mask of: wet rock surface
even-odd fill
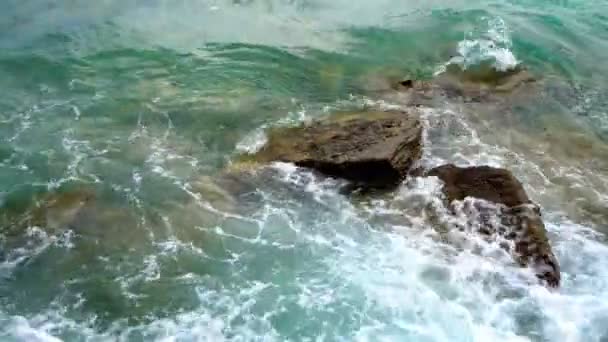
[[[479,233],[487,235],[497,235],[513,243],[509,246],[505,246],[520,265],[532,267],[538,277],[552,287],[560,286],[560,268],[549,242],[539,208],[531,202],[522,185],[508,170],[485,166],[471,167],[459,167],[449,164],[432,169],[425,174],[429,176],[435,176],[444,182],[443,191],[448,202],[462,201],[468,198],[478,199],[483,201],[469,202],[458,210],[464,210],[477,227]],[[486,205],[487,201],[499,206]]]
[[[512,207],[530,203],[530,201],[521,183],[508,170],[484,166],[461,168],[452,164],[448,164],[429,170],[427,176],[435,176],[441,179],[444,183],[444,192],[449,202],[456,200],[463,200],[467,197],[472,197]]]
[[[257,161],[262,162],[280,161],[293,163],[298,166],[310,168],[330,176],[341,178],[363,185],[377,187],[394,186],[405,177],[410,168],[421,155],[422,127],[417,115],[404,112],[356,112],[335,114],[328,119],[297,127],[275,129],[269,132],[267,144],[251,158]]]

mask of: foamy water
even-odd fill
[[[500,246],[501,240],[483,238],[471,229],[449,229],[468,225],[465,215],[450,215],[443,205],[440,181],[433,177],[409,179],[391,193],[349,196],[342,193],[343,181],[327,178],[290,164],[276,163],[243,173],[238,183],[222,172],[239,168],[235,155],[257,151],[266,141],[265,132],[272,127],[289,126],[326,116],[336,110],[403,109],[403,104],[381,96],[357,93],[348,75],[403,68],[403,60],[414,59],[396,41],[408,32],[454,19],[453,29],[464,34],[446,39],[456,54],[442,52],[437,60],[422,60],[420,69],[432,74],[453,63],[465,68],[489,62],[498,70],[505,71],[533,59],[534,53],[517,52],[512,15],[519,8],[475,12],[475,4],[405,1],[353,2],[259,1],[150,2],[121,4],[112,1],[90,7],[49,3],[48,12],[20,7],[14,18],[55,18],[48,23],[28,26],[20,40],[1,39],[2,46],[17,47],[36,43],[46,29],[63,33],[66,40],[51,46],[31,65],[50,64],[32,76],[6,57],[1,71],[11,96],[1,97],[0,123],[7,150],[0,149],[3,211],[0,239],[0,340],[13,341],[604,341],[608,335],[608,252],[606,222],[608,179],[605,143],[578,117],[560,113],[593,113],[588,120],[605,119],[600,110],[581,97],[574,96],[572,107],[553,105],[551,88],[541,86],[535,102],[479,106],[448,100],[416,109],[424,125],[424,151],[419,166],[427,168],[447,163],[506,167],[521,180],[531,198],[541,206],[549,237],[562,271],[562,287],[551,290],[539,284],[532,270],[519,267]],[[56,213],[37,219],[30,202],[46,203],[48,194],[74,193]],[[342,90],[328,100],[317,87],[324,82]],[[77,66],[63,66],[69,58],[54,56],[65,48]],[[73,220],[68,216],[81,205],[87,209]],[[536,111],[519,113],[517,105]],[[551,122],[548,135],[541,126]],[[97,195],[89,204],[89,191]],[[421,53],[443,48],[432,46]]]

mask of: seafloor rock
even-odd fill
[[[33,205],[25,216],[23,220],[26,225],[40,227],[51,230],[59,230],[70,227],[85,207],[91,205],[95,198],[95,194],[93,190],[88,188],[83,188],[76,190],[44,194],[35,200]]]
[[[370,73],[358,79],[358,87],[365,93],[374,98],[380,98],[396,104],[413,107],[420,106],[430,107],[436,105],[435,101],[442,99],[442,91],[437,85],[430,81],[405,78],[399,75],[394,71],[390,71],[385,73]]]
[[[74,246],[74,253],[80,261],[92,260],[101,255],[110,254],[117,250],[133,250],[141,248],[149,243],[150,232],[140,224],[140,218],[127,204],[113,203],[103,199],[99,190],[85,185],[65,188],[52,192],[34,195],[27,206],[10,212],[3,212],[0,233],[0,260],[9,260],[23,254],[32,256],[30,249],[48,238],[57,239],[63,244]]]
[[[448,65],[446,70],[430,80],[425,81],[406,78],[396,77],[392,74],[380,75],[369,75],[360,81],[365,83],[361,87],[364,91],[383,98],[395,103],[399,103],[408,106],[427,106],[431,107],[446,99],[459,99],[468,103],[494,103],[506,100],[516,102],[525,100],[530,95],[539,92],[534,87],[538,84],[537,79],[524,67],[517,67],[503,71],[497,70],[491,65],[482,64],[464,69],[458,65]]]
[[[197,178],[191,182],[192,190],[199,195],[201,200],[218,212],[241,213],[255,210],[250,207],[261,201],[260,195],[257,191],[258,182],[269,181],[268,176],[264,171],[255,169],[249,170],[245,169],[243,170],[237,168],[245,165],[239,165],[238,167],[232,168],[227,168],[220,173],[213,176],[202,176]]]
[[[479,94],[485,92],[501,93],[510,92],[516,89],[520,86],[536,81],[535,77],[524,68],[519,66],[511,69],[503,70],[497,70],[493,65],[485,64],[465,69],[458,65],[449,65],[444,73],[440,73],[434,82],[441,88],[447,91],[452,95],[464,95]]]
[[[311,168],[327,175],[346,179],[354,183],[366,186],[381,187],[395,185],[404,178],[412,165],[421,156],[422,126],[417,116],[407,112],[356,112],[336,114],[328,119],[297,127],[272,129],[268,134],[268,141],[264,147],[250,158],[260,162],[280,161],[293,163],[298,166]]]
[[[426,175],[431,176],[436,176],[444,182],[443,191],[448,201],[463,200],[468,197],[479,199],[498,204],[496,210],[499,220],[492,220],[481,204],[475,207],[481,219],[481,227],[480,232],[492,235],[497,234],[502,237],[513,242],[513,247],[510,251],[518,263],[523,266],[529,265],[535,270],[537,277],[545,281],[551,286],[558,287],[560,280],[560,274],[559,265],[550,245],[543,222],[541,218],[540,209],[530,201],[521,183],[507,170],[485,166],[461,168],[450,164],[431,169]]]

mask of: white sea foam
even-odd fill
[[[267,142],[267,137],[263,127],[262,127],[255,130],[243,138],[241,141],[237,143],[236,150],[241,153],[245,153],[252,154],[256,152],[262,148]]]
[[[222,286],[219,290],[202,284],[196,288],[201,302],[199,309],[157,319],[142,325],[127,327],[118,323],[110,331],[96,332],[85,325],[82,330],[90,340],[102,340],[110,336],[119,336],[118,340],[126,341],[135,336],[143,336],[147,339],[169,341],[191,340],[212,341],[235,340],[249,341],[256,340],[277,341],[285,339],[272,323],[272,318],[284,315],[297,308],[306,314],[297,317],[302,323],[313,319],[317,314],[343,318],[323,328],[326,339],[369,341],[381,340],[448,341],[472,340],[530,341],[538,338],[524,336],[534,330],[545,338],[569,341],[600,341],[603,331],[591,322],[608,318],[608,308],[603,294],[608,287],[605,268],[600,260],[608,259],[608,247],[594,240],[602,236],[567,222],[554,222],[552,217],[547,218],[549,232],[561,235],[553,244],[562,264],[564,282],[560,291],[552,292],[535,284],[533,275],[525,269],[443,243],[422,225],[415,229],[406,223],[401,228],[389,223],[369,225],[359,210],[330,188],[324,191],[323,179],[312,178],[296,168],[278,165],[284,174],[283,181],[323,195],[325,208],[317,211],[317,218],[308,217],[298,202],[284,204],[273,209],[291,218],[287,223],[294,226],[295,238],[312,250],[319,259],[284,265],[303,275],[294,279],[295,293],[287,292],[274,297],[269,304],[264,294],[291,285],[264,281],[253,281],[235,288]],[[438,197],[437,181],[429,177],[402,189],[386,201],[376,201],[368,207],[368,212],[401,215],[407,210],[391,210],[387,205],[409,205],[413,197],[432,202]],[[17,341],[39,338],[53,341],[50,327],[67,326],[60,315],[39,319],[21,319],[19,324],[5,327]],[[158,272],[158,257],[149,257],[142,272],[145,281],[155,282],[159,278],[147,276]],[[351,329],[340,329],[354,312],[358,312],[357,324]],[[257,241],[250,248],[272,249],[272,245]],[[487,242],[469,234],[466,238],[491,247]],[[191,274],[186,278],[190,282],[198,282],[205,278]],[[180,249],[164,248],[167,257],[172,257]],[[265,314],[253,310],[257,305],[268,305]],[[218,229],[219,236],[232,237]],[[522,323],[531,320],[532,329]],[[276,239],[267,234],[263,239]],[[315,262],[314,269],[306,265]],[[268,230],[271,221],[265,221]],[[237,267],[252,267],[246,264]]]
[[[479,65],[483,63],[491,63],[494,68],[499,71],[507,71],[516,67],[519,63],[512,50],[513,49],[508,27],[507,28],[505,21],[498,17],[493,18],[484,18],[481,25],[473,31],[468,33],[464,39],[458,43],[457,55],[451,58],[446,64],[442,65],[436,70],[435,74],[439,74],[444,73],[448,65],[453,64],[458,65],[464,69]]]
[[[14,317],[9,328],[10,332],[7,337],[11,337],[18,341],[45,342],[62,342],[62,340],[52,336],[46,332],[42,329],[37,329],[32,327],[26,318],[20,317]]]
[[[98,342],[111,338],[123,341],[139,338],[163,341],[199,340],[204,341],[278,341],[297,336],[323,336],[326,340],[397,341],[408,339],[414,341],[533,341],[546,339],[570,341],[601,341],[605,334],[603,322],[608,319],[607,274],[604,260],[608,260],[608,247],[600,241],[605,237],[556,213],[545,212],[545,221],[562,268],[563,283],[559,290],[551,291],[537,284],[532,270],[516,266],[496,243],[469,231],[448,233],[430,229],[429,220],[434,216],[454,225],[465,218],[451,215],[442,209],[441,184],[436,178],[420,178],[406,182],[394,193],[358,202],[340,194],[340,182],[283,162],[268,166],[273,182],[258,184],[264,203],[257,212],[248,216],[212,211],[225,219],[220,225],[208,227],[201,223],[195,228],[220,241],[226,252],[219,257],[197,242],[179,239],[170,219],[165,219],[168,238],[153,243],[158,252],[144,256],[136,271],[117,278],[125,297],[136,303],[146,298],[136,291],[139,284],[156,284],[169,281],[190,284],[196,290],[198,305],[193,309],[150,318],[146,322],[132,325],[118,319],[109,328],[99,329],[93,320],[72,321],[61,311],[52,313],[54,309],[28,317],[0,317],[2,336],[17,341],[54,341],[64,333]],[[450,162],[466,165],[487,163],[498,166],[508,163],[505,147],[487,142],[467,120],[466,114],[447,106],[439,109],[420,108],[425,129],[426,149],[422,162],[427,166]],[[159,177],[169,178],[196,200],[192,210],[213,209],[190,190],[170,161],[180,158],[162,138],[151,144],[146,166]],[[199,259],[200,265],[218,263],[232,272],[226,280],[187,270],[171,278],[164,278],[166,273],[176,272],[167,260],[178,261],[185,255]],[[544,170],[521,155],[522,164],[515,168],[521,176],[533,178]],[[534,189],[551,185],[551,178],[529,184]],[[132,174],[136,187],[144,169]],[[393,108],[393,104],[376,102],[375,106]],[[33,238],[42,235],[35,229],[30,232]],[[230,220],[238,221],[237,227],[226,223]],[[295,321],[284,326],[282,319]],[[67,237],[66,248],[74,244]]]

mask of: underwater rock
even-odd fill
[[[374,98],[381,98],[392,103],[397,103],[404,106],[416,107],[417,106],[433,106],[435,100],[439,99],[441,94],[441,89],[431,81],[427,81],[407,78],[399,75],[397,71],[382,71],[375,73],[370,73],[358,79],[359,84],[357,87]]]
[[[517,101],[518,97],[524,97],[534,92],[532,86],[538,83],[536,78],[528,70],[521,66],[503,71],[497,70],[491,65],[481,65],[464,69],[458,65],[448,65],[445,71],[428,80],[420,80],[409,78],[398,77],[393,74],[368,75],[362,81],[361,89],[374,96],[379,96],[389,101],[407,106],[424,106],[431,107],[445,99],[460,99],[466,102],[495,102],[510,99]]]
[[[76,219],[85,207],[91,205],[95,198],[95,192],[91,189],[84,188],[75,190],[45,194],[40,199],[36,200],[30,215],[28,215],[26,220],[29,226],[38,226],[53,230],[59,230],[70,226]]]
[[[37,227],[48,233],[56,233],[66,230],[73,230],[84,236],[94,236],[98,237],[103,235],[122,234],[122,239],[126,236],[125,232],[131,227],[136,225],[136,221],[128,207],[114,204],[106,203],[99,198],[99,194],[91,187],[84,186],[71,189],[63,189],[59,191],[42,194],[35,197],[30,206],[20,213],[13,213],[12,217],[6,217],[7,223],[11,229],[4,232],[17,236],[29,227]]]
[[[487,97],[493,95],[504,95],[512,92],[524,85],[534,83],[537,79],[528,71],[522,67],[518,67],[506,70],[497,70],[491,65],[482,65],[465,69],[457,65],[449,65],[444,72],[437,76],[434,82],[448,97],[454,97],[458,96],[473,99]]]
[[[2,229],[0,229],[0,261],[13,260],[26,260],[37,257],[49,242],[57,241],[59,247],[73,248],[73,260],[79,264],[91,261],[102,255],[107,255],[119,250],[134,250],[148,243],[149,232],[139,228],[137,218],[128,206],[102,200],[99,191],[90,186],[75,186],[51,192],[33,195],[27,206],[5,214],[2,218]]]
[[[199,195],[201,200],[205,202],[216,210],[227,213],[244,212],[248,212],[249,206],[253,203],[257,203],[261,201],[260,195],[257,192],[257,182],[266,179],[261,176],[256,178],[256,175],[265,175],[257,170],[240,170],[227,168],[218,174],[211,176],[204,175],[199,177],[191,182],[192,190]]]
[[[354,183],[366,186],[379,187],[394,186],[405,177],[411,166],[421,156],[422,127],[418,117],[410,113],[402,112],[356,112],[336,114],[327,119],[296,127],[272,129],[268,134],[268,141],[264,147],[250,158],[260,162],[280,161],[293,163],[299,166],[313,169],[327,175],[348,180]]]
[[[483,205],[476,205],[474,210],[480,212],[482,226],[481,231],[487,234],[497,234],[508,240],[513,241],[513,247],[510,251],[518,263],[523,266],[531,266],[539,279],[546,281],[549,286],[556,287],[560,284],[560,272],[559,265],[548,240],[545,227],[541,217],[540,208],[531,202],[522,185],[508,170],[486,166],[470,167],[459,167],[449,164],[432,169],[427,172],[427,176],[435,176],[444,182],[443,191],[448,201],[461,201],[468,197],[479,199],[499,205],[496,212],[499,217],[498,222],[493,222],[488,216]]]
[[[518,85],[528,82],[533,82],[537,79],[524,67],[520,66],[504,70],[496,69],[494,65],[488,63],[464,68],[455,64],[448,65],[443,73],[439,74],[436,78],[439,84],[450,81],[458,81],[467,84],[474,84],[505,91],[512,89]]]

